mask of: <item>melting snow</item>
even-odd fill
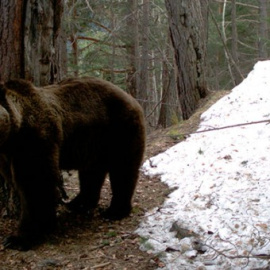
[[[160,175],[162,181],[166,183],[169,187],[176,188],[162,206],[147,213],[137,232],[144,240],[141,248],[160,257],[166,266],[161,269],[249,269],[269,267],[270,251],[270,124],[262,123],[203,133],[194,134],[184,141],[145,162],[143,169],[147,175]],[[201,116],[200,130],[270,119],[270,61],[256,63],[254,69],[242,83],[233,89],[231,93],[220,100]]]

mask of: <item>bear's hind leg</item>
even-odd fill
[[[78,195],[69,203],[68,204],[68,208],[72,211],[80,213],[85,213],[92,210],[97,206],[100,196],[101,189],[105,179],[107,173],[105,169],[87,169],[81,170],[79,171],[80,191]]]
[[[110,206],[105,213],[105,217],[110,219],[115,220],[121,219],[129,215],[132,209],[132,199],[138,178],[139,170],[137,167],[131,167],[123,165],[123,166],[112,168],[110,172],[110,180],[112,192],[112,198]]]

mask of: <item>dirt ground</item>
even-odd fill
[[[60,207],[59,210],[59,229],[56,234],[49,237],[45,243],[32,250],[25,252],[10,250],[6,250],[0,246],[0,270],[13,270],[17,269],[26,270],[75,269],[88,270],[92,269],[109,270],[139,270],[137,269],[149,270],[164,266],[157,256],[140,251],[139,247],[142,239],[137,235],[134,232],[147,211],[162,204],[170,192],[167,186],[161,183],[158,177],[150,178],[141,173],[133,204],[134,208],[131,216],[121,221],[112,222],[102,219],[99,210],[108,206],[110,199],[110,191],[108,180],[103,187],[100,205],[93,217],[73,215]],[[185,138],[182,134],[188,134],[196,130],[198,126],[201,113],[203,112],[228,92],[224,91],[219,91],[211,94],[204,100],[194,115],[187,121],[182,122],[178,125],[168,129],[152,132],[147,138],[147,145],[145,159],[164,151]],[[16,225],[16,220],[6,218],[0,220],[0,243],[5,236],[15,231]],[[78,184],[75,173],[65,174],[66,181],[65,187],[69,197],[73,197],[78,191]]]

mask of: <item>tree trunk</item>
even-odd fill
[[[267,0],[259,0],[259,16],[260,20],[259,27],[259,57],[263,59],[267,59],[268,56],[267,51],[268,32],[268,26],[267,19],[268,21],[267,10]]]
[[[110,64],[110,76],[109,80],[113,83],[115,83],[115,75],[114,71],[116,64],[115,65],[116,55],[116,41],[115,34],[116,20],[115,15],[112,9],[111,11],[111,21],[112,37],[111,35],[112,43],[111,51]]]
[[[24,77],[24,44],[23,40],[24,36],[24,29],[23,24],[25,17],[25,9],[27,1],[19,0],[1,0],[0,3],[0,45],[0,81],[6,81],[12,78],[20,78]]]
[[[169,94],[169,87],[170,81],[168,65],[166,60],[163,61],[162,76],[162,84],[163,86],[161,98],[160,110],[158,122],[157,126],[159,127],[166,128],[168,124],[167,123],[167,110],[168,110],[170,106],[168,106]]]
[[[70,39],[72,51],[71,55],[72,55],[71,63],[73,67],[74,72],[73,75],[74,77],[78,77],[79,72],[78,69],[78,44],[76,34],[71,34]]]
[[[1,44],[0,49],[0,81],[5,82],[11,79],[22,78],[30,80],[36,85],[46,85],[60,80],[66,70],[64,65],[66,64],[65,41],[60,26],[63,7],[62,0],[43,1],[33,0],[0,0],[0,40]],[[12,188],[10,162],[0,155],[0,207],[6,206],[5,212],[14,214],[14,210],[18,208]],[[64,52],[60,51],[64,49]]]
[[[25,49],[24,53],[25,57],[25,78],[34,82],[35,85],[45,85],[56,82],[58,70],[57,69],[60,65],[56,63],[57,58],[56,53],[56,48],[57,40],[59,36],[61,17],[63,9],[63,5],[61,0],[47,1],[42,1],[34,0],[32,1],[27,1],[24,28],[24,33]]]
[[[32,1],[26,0],[1,0],[0,5],[0,10],[1,14],[0,21],[0,36],[1,40],[0,53],[0,81],[6,81],[12,78],[24,78],[34,82],[37,85],[45,85],[60,80],[61,69],[60,68],[66,60],[59,54],[59,50],[63,41],[63,35],[60,35],[60,27],[61,17],[63,9],[63,5],[61,0],[47,1],[41,2],[37,0]]]
[[[188,119],[196,109],[199,99],[205,97],[207,92],[205,76],[206,64],[205,60],[206,54],[206,39],[205,28],[202,32],[202,26],[206,25],[205,19],[202,15],[202,8],[199,1],[189,1],[181,0],[177,1],[173,0],[165,0],[166,7],[168,12],[170,30],[170,34],[175,53],[175,58],[177,69],[177,86],[181,108],[182,109],[183,119]]]
[[[232,44],[231,48],[233,60],[236,62],[234,63],[238,63],[238,37],[237,32],[236,15],[236,0],[232,0],[231,3],[231,20],[232,38]]]
[[[127,40],[126,41],[126,48],[129,65],[128,67],[127,80],[127,90],[133,97],[137,98],[138,94],[138,78],[139,56],[139,36],[138,13],[138,0],[128,0],[127,5],[127,11],[128,9],[126,24],[126,32],[125,30]]]
[[[55,62],[53,66],[52,67],[52,76],[56,82],[60,82],[61,80],[67,76],[67,48],[66,50],[67,37],[65,33],[61,27],[59,33],[55,41]]]
[[[142,100],[142,105],[144,109],[145,114],[147,115],[150,110],[149,106],[147,105],[149,104],[144,101],[148,100],[149,82],[148,66],[149,62],[149,16],[150,12],[149,7],[149,0],[143,0],[143,5],[142,26],[142,38],[141,42],[142,50],[140,62],[140,70],[139,91],[138,95],[139,94],[138,98]]]
[[[173,124],[177,124],[172,120],[175,115],[177,119],[178,118],[179,110],[177,113],[177,110],[179,106],[175,106],[176,104],[177,103],[173,94],[173,83],[175,82],[174,69],[173,69],[169,66],[171,57],[172,57],[172,52],[170,38],[169,33],[168,36],[168,43],[165,50],[162,63],[162,87],[160,105],[160,109],[157,127],[160,127],[165,128]]]
[[[234,85],[238,85],[242,80],[242,78],[241,74],[239,74],[237,67],[239,66],[238,49],[238,39],[236,13],[236,0],[232,0],[231,3],[231,26],[232,30],[231,53],[232,59],[234,63],[234,65],[232,65],[232,69],[234,82]]]

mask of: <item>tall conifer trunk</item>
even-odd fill
[[[205,77],[206,67],[206,30],[207,32],[205,18],[202,16],[206,14],[205,7],[202,8],[200,1],[172,0],[165,0],[166,7],[168,12],[170,32],[171,38],[175,53],[175,60],[177,68],[177,86],[181,108],[182,109],[183,119],[188,119],[192,114],[196,108],[199,100],[206,96],[207,90]],[[204,4],[208,5],[206,0]]]

